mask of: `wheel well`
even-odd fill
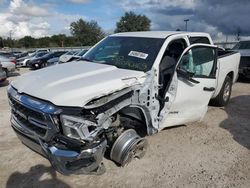
[[[117,113],[120,114],[123,119],[124,117],[126,122],[129,119],[130,122],[132,122],[132,125],[137,132],[140,136],[146,136],[148,133],[148,128],[145,115],[142,110],[142,109],[135,107],[126,107],[124,108]]]
[[[232,71],[228,73],[227,76],[229,76],[233,82],[234,76],[234,72]]]

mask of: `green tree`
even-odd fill
[[[125,15],[121,17],[121,18],[116,24],[116,26],[115,33],[119,32],[123,32],[140,31],[146,31],[150,30],[150,26],[151,22],[149,18],[148,18],[144,15],[138,15],[131,11],[132,12],[125,12]]]
[[[0,38],[0,48],[3,48],[4,46],[3,40],[1,36]]]
[[[43,48],[47,47],[50,47],[51,39],[50,37],[43,37],[36,39],[37,43],[35,47],[45,47]]]
[[[24,47],[27,48],[34,47],[36,43],[36,39],[30,36],[26,36],[24,37],[19,40],[19,44]]]
[[[96,43],[105,36],[105,35],[101,28],[97,23],[96,21],[92,21],[88,22],[89,21],[84,21],[83,19],[79,19],[79,20],[70,24],[70,29],[71,33],[77,40],[80,44],[84,46],[87,45],[92,45]]]
[[[67,36],[64,41],[64,46],[68,47],[77,46],[76,43],[77,41],[75,37],[71,36]]]
[[[66,36],[65,34],[59,34],[57,35],[52,35],[51,38],[51,45],[54,46],[62,47],[66,45],[64,44]]]

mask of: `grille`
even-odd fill
[[[32,131],[41,136],[44,137],[47,131],[47,126],[45,122],[45,118],[43,114],[25,106],[18,102],[10,96],[9,95],[9,99],[12,107],[12,113],[17,120],[22,124]]]

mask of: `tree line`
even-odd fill
[[[0,37],[0,48],[4,47],[19,48],[31,48],[54,47],[60,47],[85,46],[89,46],[93,45],[103,38],[107,35],[99,25],[96,21],[92,20],[93,21],[86,21],[81,18],[80,19],[70,24],[70,28],[71,36],[68,36],[64,34],[53,35],[39,38],[35,38],[30,36],[26,36],[22,38],[18,39],[14,39],[8,38],[7,39]],[[133,12],[125,12],[125,13],[116,24],[115,33],[118,32],[142,31],[146,31],[150,30],[151,20],[144,15],[136,14]]]

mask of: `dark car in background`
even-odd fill
[[[241,41],[236,44],[232,49],[233,50],[239,52],[241,55],[240,63],[239,68],[239,73],[240,75],[245,77],[249,79],[250,79],[250,40],[246,41]]]
[[[57,51],[53,52],[50,52],[45,55],[41,57],[30,60],[29,67],[32,69],[39,69],[47,66],[47,61],[51,59],[56,57],[60,57],[62,55],[66,53],[66,51]]]
[[[46,65],[49,66],[55,65],[59,63],[59,57],[56,57],[52,58],[48,60]]]
[[[43,51],[45,52],[40,52],[32,54],[31,56],[29,55],[26,56],[21,58],[17,59],[17,66],[21,66],[24,67],[29,66],[30,61],[37,58],[41,57],[48,53],[49,52]]]

